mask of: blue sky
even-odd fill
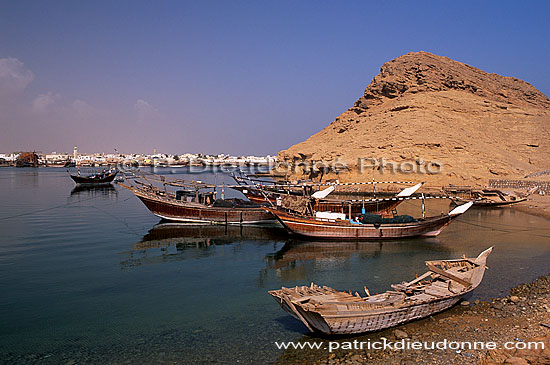
[[[382,64],[405,53],[422,50],[449,57],[487,71],[528,81],[545,94],[550,96],[550,76],[547,69],[550,59],[549,2],[479,1],[475,2],[427,1],[118,1],[20,1],[0,1],[0,128],[0,152],[24,149],[50,151],[71,151],[74,144],[82,151],[92,151],[151,152],[180,153],[189,152],[247,154],[273,154],[303,140],[325,127],[359,98]]]

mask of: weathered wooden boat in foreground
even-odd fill
[[[308,216],[269,207],[264,207],[265,210],[275,215],[280,222],[290,233],[315,238],[349,239],[370,240],[416,237],[435,237],[449,224],[455,219],[471,207],[472,202],[457,207],[450,212],[439,216],[416,219],[411,220],[405,223],[393,222],[391,220],[382,220],[382,223],[361,223],[348,219],[339,219],[321,218],[314,216]]]
[[[393,285],[393,289],[381,294],[371,295],[365,286],[366,297],[362,297],[357,293],[338,291],[329,287],[315,285],[287,288],[269,291],[283,309],[304,323],[310,331],[328,334],[355,334],[380,330],[425,317],[449,308],[458,302],[462,296],[472,291],[481,283],[486,267],[486,260],[493,247],[484,251],[476,258],[465,258],[453,260],[426,261],[428,272],[409,282]]]

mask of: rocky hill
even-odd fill
[[[428,181],[434,185],[463,184],[482,186],[491,178],[514,178],[550,168],[550,99],[527,82],[486,72],[460,62],[425,52],[412,52],[385,63],[356,103],[322,130],[305,141],[279,153],[279,161],[298,162],[324,161],[330,163],[339,160],[347,164],[352,171],[339,175],[341,179],[355,181],[373,178],[372,160],[357,160],[372,158],[377,160],[377,167],[383,157],[387,167],[373,170],[377,179],[390,176],[420,181]],[[366,176],[358,173],[360,166],[367,167]],[[388,168],[387,162],[392,162],[397,169]]]

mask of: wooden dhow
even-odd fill
[[[327,334],[356,334],[380,330],[425,317],[446,310],[458,302],[462,296],[474,290],[481,283],[486,267],[486,260],[493,247],[484,251],[476,258],[466,258],[451,260],[425,261],[429,271],[409,282],[392,285],[392,289],[381,294],[371,295],[365,286],[366,296],[362,297],[357,293],[340,291],[324,286],[312,285],[268,291],[284,310],[304,323],[311,332],[319,332]]]
[[[313,210],[318,211],[338,213],[342,213],[346,211],[351,207],[351,214],[355,215],[367,213],[387,215],[394,210],[404,201],[413,195],[416,191],[422,187],[423,183],[419,183],[411,187],[406,188],[393,196],[389,197],[375,198],[370,198],[358,200],[321,199],[315,199],[312,204]],[[314,197],[320,191],[311,195]]]
[[[272,214],[264,210],[261,205],[234,199],[216,199],[216,191],[201,191],[201,189],[211,189],[211,185],[199,183],[187,184],[171,183],[165,182],[165,185],[177,186],[184,189],[175,192],[171,192],[143,182],[136,180],[134,185],[119,184],[134,193],[152,213],[163,219],[180,222],[224,224],[275,224],[276,220]]]
[[[268,207],[264,207],[265,210],[276,216],[279,221],[290,233],[314,238],[327,239],[342,239],[373,240],[418,237],[435,237],[448,225],[455,219],[471,207],[472,201],[455,208],[447,214],[443,214],[439,216],[416,219],[413,219],[405,223],[399,223],[398,220],[393,221],[390,219],[381,219],[381,223],[361,223],[348,219],[342,219],[320,218],[316,216],[310,216]]]
[[[316,194],[315,189],[324,186],[334,187],[339,186],[362,185],[371,185],[388,184],[410,184],[410,182],[377,182],[355,183],[340,183],[336,182],[324,183],[318,183],[308,182],[292,184],[284,184],[271,182],[266,180],[252,179],[245,175],[244,177],[231,174],[231,175],[238,185],[230,187],[240,192],[247,197],[250,201],[258,203],[266,203],[264,202],[276,203],[281,196],[303,196],[308,197]],[[362,212],[377,214],[387,214],[396,208],[408,197],[412,196],[416,191],[422,187],[423,183],[419,183],[411,187],[406,188],[397,193],[378,193],[379,198],[376,198],[376,193],[370,198],[360,200],[340,199],[316,199],[312,201],[313,209],[317,211],[337,212],[341,212],[348,209],[348,205],[351,205],[352,214],[358,214]]]
[[[474,207],[499,207],[508,206],[522,202],[526,201],[528,198],[519,198],[511,197],[504,200],[498,200],[490,198],[482,198],[473,200]],[[453,204],[461,204],[468,200],[462,199],[453,199]]]
[[[450,185],[441,189],[448,194],[453,195],[452,202],[455,204],[462,204],[468,201],[473,201],[475,207],[498,207],[507,206],[526,201],[528,196],[536,190],[531,191],[525,196],[520,197],[512,194],[506,193],[497,189],[473,189],[468,186],[460,187],[462,186],[454,186]]]
[[[70,174],[71,179],[78,185],[83,186],[95,186],[108,185],[112,183],[119,171],[115,169],[110,169],[112,170],[106,171],[98,172],[86,175],[81,175],[79,170],[77,174]]]

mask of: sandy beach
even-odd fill
[[[538,195],[530,195],[527,201],[519,203],[513,208],[523,212],[543,217],[550,219],[550,196]]]

